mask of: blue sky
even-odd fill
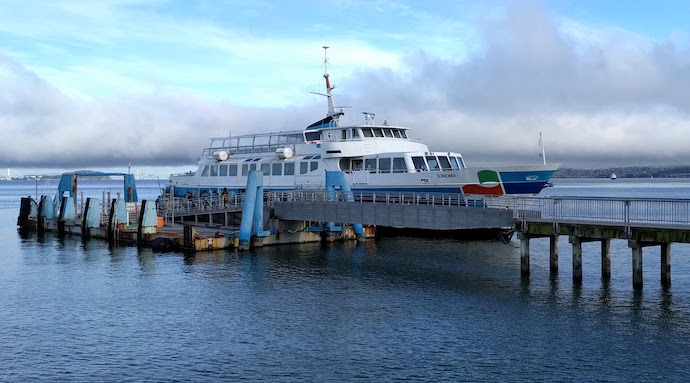
[[[308,91],[322,91],[322,45],[329,45],[330,70],[340,105],[352,105],[348,122],[359,122],[360,110],[373,111],[380,117],[409,127],[433,149],[460,151],[469,164],[538,162],[536,144],[539,132],[544,132],[548,158],[573,167],[688,164],[690,137],[690,4],[682,1],[626,2],[584,0],[522,1],[174,1],[150,0],[51,1],[0,1],[0,90],[0,125],[8,139],[0,143],[0,167],[14,167],[25,173],[48,169],[125,166],[131,157],[133,165],[161,174],[173,169],[192,169],[209,136],[301,128],[325,115],[324,101]]]

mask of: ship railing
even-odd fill
[[[605,197],[518,197],[514,198],[514,218],[521,220],[539,220],[557,223],[562,222],[590,222],[623,225],[628,228],[632,225],[637,225],[675,227],[685,227],[690,226],[690,199],[625,198]]]
[[[203,150],[202,155],[207,156],[212,156],[216,152],[221,150],[226,151],[229,155],[244,154],[253,154],[274,153],[281,148],[291,148],[295,153],[295,143],[279,143],[281,144],[272,143],[270,144],[257,144],[225,147],[207,148]]]
[[[167,197],[159,199],[157,203],[157,208],[159,216],[167,216],[171,214],[211,212],[224,210],[235,209],[242,207],[244,196],[239,194],[227,195],[218,195],[214,194],[213,196],[192,198],[180,197]]]

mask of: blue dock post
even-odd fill
[[[326,186],[327,198],[330,200],[335,200],[335,187],[339,186],[344,197],[346,197],[348,202],[354,202],[354,197],[348,182],[345,177],[345,173],[342,171],[326,171]],[[353,229],[358,240],[364,240],[365,236],[362,224],[358,223],[352,223]]]
[[[260,179],[262,182],[263,176],[263,171],[249,171],[243,205],[242,216],[239,235],[239,244],[238,248],[241,250],[249,250],[252,231],[252,223],[254,216],[254,211],[256,207],[257,191],[257,186]]]
[[[263,202],[264,197],[263,176],[263,171],[257,182],[256,192],[256,196],[254,208],[253,221],[253,227],[252,234],[258,237],[265,237],[269,235],[271,231],[263,231],[264,214],[264,206]]]

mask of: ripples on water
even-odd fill
[[[195,254],[159,253],[128,247],[110,249],[101,241],[82,242],[79,237],[20,236],[15,228],[19,194],[0,188],[0,368],[0,381],[207,381],[240,379],[278,381],[477,381],[563,381],[611,381],[688,380],[687,363],[690,352],[690,271],[685,258],[690,249],[685,245],[672,245],[672,288],[660,288],[658,247],[644,249],[644,290],[632,291],[630,252],[623,240],[612,242],[612,277],[609,283],[601,282],[598,244],[583,245],[583,284],[573,287],[568,237],[560,237],[560,274],[549,276],[548,239],[531,241],[531,279],[521,280],[518,242],[466,242],[403,238],[389,238],[357,243],[268,247],[245,253],[222,251]],[[578,184],[558,189],[549,192],[573,192]]]

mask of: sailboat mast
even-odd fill
[[[540,131],[539,136],[539,142],[538,144],[541,149],[540,157],[542,158],[543,164],[546,164],[545,150],[544,147],[542,134]]]

